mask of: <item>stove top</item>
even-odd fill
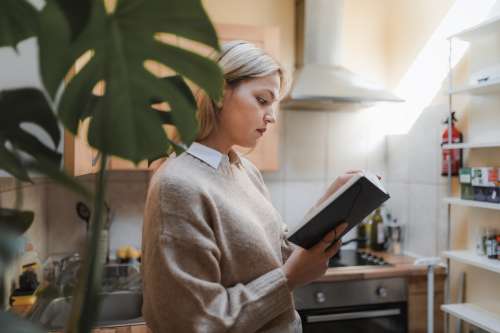
[[[388,263],[381,257],[367,251],[349,249],[345,249],[339,251],[335,256],[330,259],[329,263],[329,267],[339,267],[362,266],[393,266]]]

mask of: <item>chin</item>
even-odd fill
[[[258,140],[249,141],[251,140],[247,141],[246,141],[238,143],[236,145],[244,148],[251,149],[255,148],[258,142]]]

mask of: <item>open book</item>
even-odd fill
[[[313,209],[304,217],[303,221],[289,230],[288,236],[288,240],[304,248],[308,249],[317,243],[330,231],[345,221],[348,225],[343,234],[337,236],[338,239],[358,224],[390,197],[388,193],[384,188],[381,182],[376,175],[365,171],[354,175],[341,187],[321,204]]]

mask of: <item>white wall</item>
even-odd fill
[[[388,184],[394,198],[390,203],[391,208],[398,213],[406,224],[407,251],[423,256],[435,256],[445,249],[446,243],[447,206],[441,202],[447,194],[447,180],[439,175],[441,164],[440,136],[444,128],[439,122],[447,117],[448,103],[445,93],[448,88],[446,80],[433,100],[423,111],[407,135],[388,136]],[[458,126],[464,134],[465,142],[500,141],[500,115],[498,111],[500,104],[500,97],[493,95],[487,96],[453,96],[453,104],[459,120]],[[498,295],[491,290],[499,290],[500,278],[497,274],[451,261],[450,278],[452,290],[451,302],[456,302],[459,272],[466,272],[466,289],[465,302],[472,302],[500,314]],[[498,224],[500,214],[496,211],[452,206],[451,211],[451,249],[474,249],[477,231],[486,226],[500,228]],[[432,29],[422,28],[421,21],[415,20],[414,13],[406,13],[402,18],[409,17],[396,33],[401,36],[393,38],[390,55],[397,59],[396,65],[390,72],[395,83],[404,70],[404,64],[409,64],[417,48],[405,41],[425,41]],[[454,84],[458,86],[466,82],[470,73],[479,68],[498,62],[500,51],[497,40],[490,40],[473,44],[464,58],[454,70]],[[500,166],[500,149],[479,149],[466,151],[464,155],[465,165],[472,166]],[[410,5],[407,9],[428,17],[425,13],[435,13],[434,1],[423,7],[420,1],[418,6]],[[497,1],[489,17],[500,15],[500,3]],[[453,195],[459,195],[456,178],[453,182]]]

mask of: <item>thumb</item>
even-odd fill
[[[311,249],[315,251],[320,251],[322,252],[329,247],[336,237],[336,232],[334,228],[333,230],[329,231],[318,243],[314,245]]]

